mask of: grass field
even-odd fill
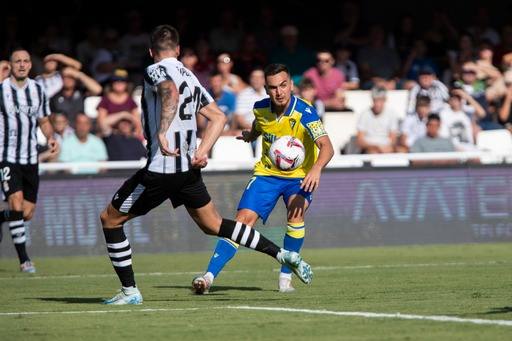
[[[250,252],[241,252],[218,279],[210,295],[195,296],[190,293],[189,286],[193,275],[200,272],[208,260],[208,253],[184,254],[135,255],[134,264],[138,283],[145,300],[144,305],[115,307],[100,305],[101,300],[113,295],[119,286],[107,257],[37,258],[38,273],[34,275],[19,274],[15,259],[0,259],[0,340],[127,340],[199,340],[283,340],[342,339],[365,340],[512,340],[512,244],[481,244],[476,245],[461,245],[305,250],[304,255],[313,266],[316,274],[312,285],[307,287],[295,280],[296,292],[282,295],[276,291],[278,265],[267,257]]]

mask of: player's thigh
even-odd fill
[[[207,234],[214,235],[218,235],[222,221],[222,218],[219,213],[212,201],[203,206],[198,208],[186,207],[188,212],[191,217],[201,229],[201,230]]]
[[[238,211],[246,210],[250,210],[256,213],[262,220],[265,223],[268,217],[272,211],[282,193],[281,189],[282,187],[280,179],[268,176],[253,176],[249,181],[240,200],[238,207]]]
[[[205,185],[202,178],[201,171],[198,169],[193,169],[186,172],[174,174],[172,177],[172,182],[169,186],[169,192],[168,197],[171,201],[174,208],[184,205],[186,207],[192,209],[199,209],[211,202],[211,198]]]
[[[303,196],[299,194],[294,194],[289,197],[287,203],[287,218],[288,222],[295,223],[299,223],[304,221],[304,217],[308,207],[309,207],[309,203],[307,199]]]

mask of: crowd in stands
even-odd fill
[[[475,136],[480,130],[512,129],[512,23],[494,27],[486,7],[478,7],[474,20],[466,27],[456,27],[442,11],[434,10],[429,28],[420,32],[415,26],[415,16],[404,15],[394,30],[386,29],[380,24],[369,25],[365,31],[361,29],[361,9],[356,1],[346,1],[343,6],[342,22],[328,47],[312,48],[302,43],[300,27],[288,24],[278,26],[268,8],[263,8],[259,27],[252,30],[242,30],[235,14],[230,8],[221,12],[218,26],[188,42],[186,23],[175,23],[184,33],[180,61],[195,73],[203,86],[209,90],[229,120],[224,135],[237,135],[243,129],[249,129],[253,120],[252,103],[265,97],[263,68],[270,62],[284,63],[290,68],[295,86],[295,93],[310,102],[321,116],[326,112],[338,112],[342,115],[352,111],[345,103],[347,91],[370,90],[372,99],[367,110],[359,113],[352,152],[370,153],[450,151],[470,151],[475,149]],[[50,100],[55,134],[61,144],[59,157],[51,158],[42,149],[41,161],[65,161],[137,160],[145,156],[140,107],[136,100],[140,90],[144,68],[151,62],[147,56],[148,36],[141,14],[130,11],[127,29],[122,32],[112,28],[89,27],[83,41],[74,41],[51,24],[38,40],[33,55],[35,78],[45,88]],[[409,90],[406,116],[385,108],[387,93],[396,89]],[[88,96],[102,96],[97,108],[97,117],[85,116],[84,101]],[[0,61],[0,81],[9,75],[9,67],[7,61]],[[200,135],[208,123],[203,118],[198,118],[198,130]]]

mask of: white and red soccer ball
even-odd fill
[[[276,139],[272,144],[269,150],[269,156],[273,164],[279,169],[285,171],[289,171],[293,170],[297,168],[303,163],[305,156],[305,150],[302,142],[298,139],[291,136],[283,136]]]

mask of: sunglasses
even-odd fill
[[[330,63],[331,61],[330,59],[326,59],[318,58],[317,61],[319,63]]]

